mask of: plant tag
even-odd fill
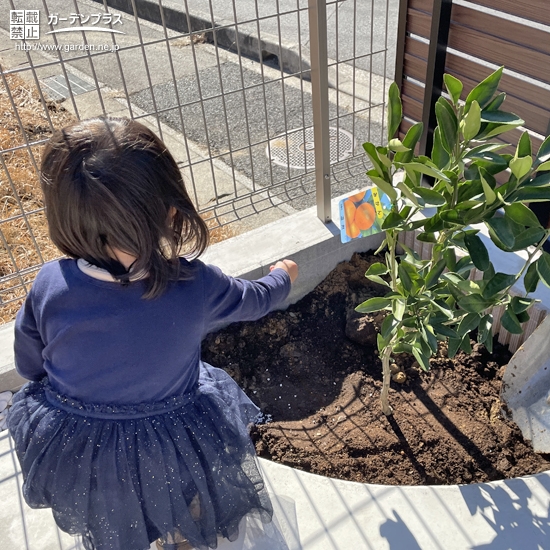
[[[384,220],[391,210],[391,202],[388,196],[376,187],[371,187],[361,192],[341,200],[339,204],[341,243],[346,243],[352,240],[372,235],[383,231],[381,227]]]

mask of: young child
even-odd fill
[[[256,512],[265,523],[271,521],[272,507],[254,458],[254,449],[246,429],[260,411],[225,372],[201,362],[200,347],[203,337],[222,323],[258,319],[284,301],[299,270],[291,260],[277,261],[270,274],[257,281],[234,279],[196,259],[208,244],[208,230],[189,199],[178,166],[162,142],[147,127],[127,119],[99,118],[76,123],[54,134],[45,149],[40,173],[51,239],[68,258],[46,263],[38,275],[15,323],[15,359],[18,372],[29,381],[16,396],[7,420],[24,476],[23,495],[32,508],[51,507],[58,526],[68,533],[81,535],[87,550],[146,550],[155,539],[160,549],[216,548],[218,535],[235,541],[241,518]]]

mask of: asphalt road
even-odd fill
[[[113,53],[93,57],[93,63],[80,52],[61,53],[69,72],[73,67],[78,73],[109,87],[111,95],[128,93],[129,99],[146,113],[160,112],[161,120],[184,135],[210,156],[217,156],[233,173],[244,175],[254,186],[269,187],[304,174],[304,170],[272,163],[266,153],[266,142],[298,128],[306,128],[312,125],[311,88],[294,77],[281,79],[280,71],[250,60],[241,68],[243,60],[226,51],[221,58],[211,44],[191,44],[183,39],[170,45],[176,85],[172,77],[164,34],[160,27],[135,20],[130,14],[123,14],[120,27],[126,34],[116,36],[117,44],[129,49],[119,52],[116,59]],[[257,31],[256,23],[249,23],[259,15],[262,31],[281,38],[282,43],[291,45],[307,36],[307,2],[303,0],[258,1],[252,0],[210,1],[187,0],[190,12],[198,16],[211,6],[206,15],[218,22],[237,19],[239,32]],[[384,36],[386,10],[391,15],[399,0],[344,0],[327,6],[329,25],[329,56],[341,60],[385,47],[385,38],[369,38],[372,26],[378,36]],[[329,107],[330,125],[353,135],[355,153],[361,155],[361,145],[365,140],[380,140],[380,108],[371,120],[368,110],[354,114],[357,105],[336,100],[333,93]],[[303,195],[314,190],[314,178],[312,174],[284,188],[284,197],[296,210],[314,205],[314,194]],[[332,194],[336,196],[367,185],[363,166],[359,165],[353,170],[345,169],[333,183]],[[74,6],[62,0],[47,0],[48,12],[66,16],[76,11],[85,14],[103,11],[96,2],[81,0]],[[63,73],[59,64],[49,64],[37,72],[40,79]],[[59,45],[83,41],[81,33],[65,33],[56,35]],[[42,12],[40,44],[53,44],[53,36],[48,34],[47,17]],[[16,0],[15,8],[44,10],[41,0]],[[0,3],[0,28],[9,29],[9,4]],[[377,63],[384,55],[373,56],[372,70],[389,70],[391,63]],[[112,37],[87,34],[88,41],[108,42]],[[30,52],[35,64],[44,64],[43,52]],[[356,67],[372,68],[369,56],[358,60]],[[157,42],[142,48],[138,47],[140,34],[144,41]],[[207,178],[196,183],[205,186],[212,185]],[[52,52],[49,57],[54,61],[58,56]],[[214,198],[216,193],[208,191],[206,195]],[[298,15],[302,26],[298,34]],[[355,31],[349,29],[354,19]],[[336,44],[336,29],[340,30]],[[394,42],[388,34],[388,44]],[[369,71],[360,71],[364,77]]]

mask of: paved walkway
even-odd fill
[[[313,475],[260,459],[260,464],[274,503],[277,523],[291,550],[546,550],[550,539],[550,473],[487,484],[464,486],[403,487],[370,485],[341,481]],[[23,502],[20,489],[22,480],[10,440],[5,431],[0,433],[0,546],[4,550],[85,550],[77,540],[57,529],[50,510],[31,510]],[[218,550],[279,550],[271,540],[254,536],[253,531],[244,529],[235,543],[221,542]]]

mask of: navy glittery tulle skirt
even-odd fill
[[[255,452],[246,427],[260,411],[224,371],[202,363],[199,383],[194,391],[159,402],[127,406],[98,405],[81,403],[56,393],[45,379],[40,382],[28,382],[16,395],[7,421],[24,476],[23,494],[26,501],[33,508],[51,507],[58,527],[72,535],[82,535],[84,547],[89,550],[146,550],[155,539],[162,537],[184,537],[197,549],[216,548],[218,535],[234,541],[237,537],[240,519],[253,512],[264,522],[271,521],[272,507],[255,459]]]

